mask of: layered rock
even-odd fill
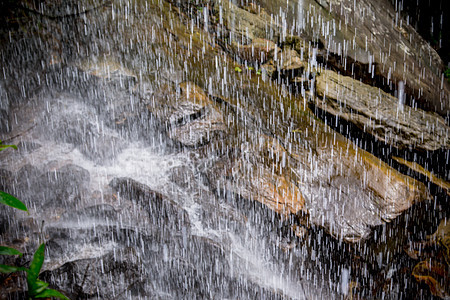
[[[341,241],[365,243],[374,227],[389,222],[416,203],[430,199],[426,185],[402,174],[332,130],[308,110],[306,95],[291,93],[291,84],[306,81],[325,101],[329,95],[320,80],[329,74],[318,61],[324,54],[317,40],[318,33],[289,39],[282,19],[272,20],[268,11],[280,8],[277,1],[265,3],[265,9],[254,5],[240,7],[226,0],[203,5],[179,1],[153,1],[145,3],[117,3],[87,12],[78,10],[83,16],[71,23],[72,37],[57,47],[62,56],[56,61],[34,59],[32,66],[42,64],[46,68],[17,70],[5,61],[5,78],[1,84],[16,105],[7,104],[8,122],[2,123],[2,130],[11,143],[30,145],[25,152],[1,152],[1,187],[24,198],[28,205],[38,202],[31,210],[30,220],[18,214],[10,214],[18,219],[12,223],[8,214],[2,213],[2,239],[13,245],[32,249],[39,233],[36,224],[45,220],[42,230],[48,242],[49,252],[44,278],[75,297],[124,298],[130,297],[179,298],[309,298],[342,296],[349,284],[340,278],[345,267],[340,259],[328,260],[334,252],[347,255]],[[14,75],[24,76],[23,82],[28,88],[45,77],[42,90],[20,93]],[[20,56],[21,43],[11,44],[2,58]],[[65,21],[49,18],[50,28],[67,30]],[[29,239],[13,228],[18,224],[24,228],[34,228]],[[352,88],[354,82],[345,77],[334,89]],[[424,149],[438,143],[430,130]],[[56,208],[50,219],[40,208]],[[403,122],[404,141],[412,128]],[[310,217],[304,222],[314,228],[299,227],[305,216]],[[30,45],[27,53],[44,49]],[[348,98],[358,108],[358,98]],[[260,66],[275,78],[266,77]],[[375,88],[360,85],[366,92]],[[372,281],[372,274],[365,274],[367,281]],[[394,99],[383,94],[387,103]],[[54,44],[45,39],[42,44]]]
[[[275,138],[263,134],[256,135],[245,143],[241,143],[240,148],[229,157],[225,157],[221,159],[215,164],[214,169],[208,171],[209,180],[213,185],[216,190],[231,193],[239,197],[260,202],[286,218],[293,214],[299,214],[303,209],[305,202],[302,193],[294,179],[291,171],[287,164],[289,154]]]
[[[399,99],[382,91],[378,88],[367,85],[346,76],[342,76],[333,71],[325,70],[315,77],[317,97],[315,104],[327,112],[337,117],[353,123],[362,130],[369,133],[380,140],[401,149],[408,148],[429,151],[437,150],[441,148],[450,148],[450,129],[443,118],[436,114],[402,104]]]
[[[425,41],[421,37],[394,6],[389,1],[385,0],[375,5],[369,0],[355,2],[350,0],[341,1],[333,0],[316,1],[310,0],[285,2],[281,1],[268,1],[262,0],[258,2],[267,14],[280,14],[280,26],[284,22],[298,34],[302,34],[319,39],[323,46],[323,51],[318,50],[318,56],[324,57],[323,62],[338,68],[343,73],[361,78],[367,83],[377,83],[387,90],[393,91],[398,89],[398,82],[402,80],[405,84],[405,91],[408,96],[407,103],[419,102],[421,106],[436,112],[446,117],[450,108],[450,84],[442,78],[445,66],[435,50]],[[288,36],[288,31],[281,31],[281,40]]]

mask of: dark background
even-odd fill
[[[409,16],[410,23],[422,37],[430,43],[432,47],[436,50],[443,60],[446,66],[449,67],[450,59],[450,0],[397,0],[399,7],[402,12],[404,17]],[[394,6],[396,0],[392,0]]]

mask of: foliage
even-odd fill
[[[0,246],[0,255],[17,255],[22,256],[23,254],[19,251],[13,248],[2,246]]]
[[[0,264],[0,273],[8,274],[20,271],[26,271],[28,287],[28,295],[29,299],[38,298],[47,298],[54,297],[60,299],[68,299],[65,295],[55,290],[48,288],[49,284],[38,279],[45,257],[45,243],[42,243],[35,252],[29,268],[27,268],[20,266],[13,266]],[[15,197],[0,190],[0,203],[24,211],[28,212],[28,210],[24,203],[19,200]],[[0,246],[0,255],[17,255],[22,256],[23,254],[19,251],[13,248],[2,246]],[[17,149],[16,145],[3,145],[0,140],[0,151],[10,147],[11,148]]]
[[[55,290],[48,288],[49,284],[45,282],[38,279],[39,274],[41,270],[44,261],[45,255],[45,243],[42,243],[39,247],[34,254],[32,262],[28,268],[18,266],[2,265],[0,263],[0,272],[8,274],[15,272],[22,271],[26,272],[27,276],[28,290],[28,296],[30,299],[37,298],[42,298],[53,297],[61,299],[68,299],[65,295]],[[4,247],[0,247],[0,254],[13,255],[23,255],[20,252],[12,248]]]
[[[0,151],[2,151],[8,148],[18,149],[17,148],[17,146],[15,145],[4,145],[2,141],[0,139]]]
[[[444,72],[444,77],[447,78],[447,79],[450,83],[450,69],[448,66]]]
[[[0,191],[0,203],[20,210],[26,211],[28,212],[27,208],[23,202],[22,202],[13,196],[2,191]]]

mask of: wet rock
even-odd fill
[[[120,84],[124,90],[130,86],[134,86],[137,82],[137,78],[132,71],[128,69],[118,62],[118,59],[113,59],[115,58],[110,56],[108,57],[90,57],[78,64],[78,67],[85,72],[91,75],[99,77],[103,79],[108,83],[112,83],[116,82]]]
[[[179,94],[172,92],[159,94],[157,98],[158,102],[147,106],[149,110],[164,124],[168,127],[168,131],[169,137],[183,145],[192,147],[204,145],[213,139],[222,136],[227,130],[222,113],[208,97],[203,90],[194,84],[188,82],[184,82],[178,87],[180,92]]]
[[[8,114],[6,110],[0,109],[0,120],[1,118],[0,127],[0,131],[4,133],[9,131],[8,116]]]
[[[446,219],[442,219],[435,233],[434,233],[428,238],[436,244],[440,244],[443,248],[444,253],[443,253],[445,261],[446,261],[449,266],[450,264],[450,222]]]
[[[434,261],[423,261],[415,266],[412,274],[418,282],[422,282],[428,285],[432,294],[437,297],[443,299],[447,299],[450,295],[449,284],[448,279],[449,277],[448,266]]]
[[[260,38],[265,39],[267,30],[272,30],[276,27],[274,23],[270,21],[270,15],[267,14],[264,9],[253,10],[252,12],[238,6],[231,1],[225,0],[222,5],[223,13],[223,22],[227,25],[227,29],[230,30],[233,41],[238,42],[248,39],[252,40],[256,38]],[[273,42],[277,38],[271,38]],[[239,19],[239,23],[235,21]]]
[[[13,179],[13,172],[10,171],[5,169],[0,169],[0,190],[5,190],[9,184],[11,179],[12,177]]]
[[[76,222],[80,224],[87,223],[91,223],[95,220],[99,221],[101,225],[101,223],[110,223],[112,224],[118,220],[120,216],[120,212],[115,209],[112,205],[106,204],[99,204],[97,205],[89,206],[77,211],[73,211],[62,216],[63,219],[67,222]]]
[[[217,168],[212,170],[212,177],[209,181],[214,184],[216,189],[221,190],[223,189],[248,200],[260,202],[281,215],[287,216],[298,213],[303,208],[305,201],[299,189],[288,174],[284,169],[288,155],[286,151],[276,139],[263,135],[258,135],[246,143],[242,143],[242,152],[240,157],[237,153],[231,162],[222,163],[219,161]]]
[[[142,253],[139,247],[134,248],[123,246],[115,246],[115,250],[94,259],[90,258],[74,260],[55,269],[46,271],[41,275],[43,279],[63,290],[71,297],[91,297],[125,299],[131,296],[164,299],[178,299],[186,296],[211,298],[222,297],[252,297],[249,295],[270,295],[274,297],[273,292],[267,291],[251,282],[246,282],[246,288],[239,288],[243,283],[230,276],[230,269],[223,249],[211,240],[194,236],[190,237],[188,242],[181,248],[173,248],[174,245],[162,243],[147,236],[140,236],[141,244],[146,251]],[[196,255],[200,252],[204,255]]]
[[[426,200],[430,198],[426,187],[421,183],[396,171],[371,154],[356,148],[340,137],[336,137],[336,141],[328,140],[323,147],[317,147],[317,156],[310,158],[310,166],[316,166],[312,171],[307,164],[296,164],[294,170],[298,177],[300,188],[306,200],[305,208],[309,213],[312,222],[328,229],[331,234],[342,237],[349,242],[354,242],[368,237],[373,226],[380,225],[393,219],[417,202]],[[304,160],[299,157],[300,161]]]
[[[13,179],[13,173],[9,171],[4,169],[0,169],[0,190],[2,191],[6,191],[11,179],[12,177]],[[6,208],[3,208],[0,212],[0,234],[6,233],[9,227],[10,220],[9,222],[8,218],[8,215],[10,211]]]
[[[171,169],[171,172],[170,179],[178,185],[185,188],[189,188],[193,182],[195,182],[194,174],[190,168],[186,166],[182,166]]]
[[[0,81],[0,132],[4,132],[5,133],[9,131],[10,130],[9,125],[9,116],[8,118],[9,112],[9,101],[8,97],[7,92],[3,86],[3,81],[4,80]]]
[[[296,235],[295,236],[301,239],[304,239],[307,235],[307,229],[305,227],[296,225],[293,225],[291,228],[292,232]]]
[[[46,115],[42,120],[41,129],[45,130],[45,134],[56,140],[71,144],[82,152],[86,156],[97,163],[101,164],[117,155],[124,146],[124,141],[120,139],[119,134],[108,127],[104,126],[93,108],[80,102],[78,99],[71,95],[65,94],[52,101],[51,113]]]
[[[123,299],[132,296],[178,299],[185,296],[213,298],[220,297],[248,297],[252,294],[274,294],[251,282],[246,282],[246,289],[241,288],[241,282],[233,276],[228,256],[229,249],[224,249],[222,245],[210,239],[191,235],[189,230],[173,231],[165,231],[162,223],[154,227],[150,224],[138,231],[122,228],[121,222],[111,222],[109,226],[101,223],[97,211],[107,211],[105,217],[110,219],[110,213],[117,217],[117,212],[103,205],[84,209],[78,214],[82,217],[78,226],[61,223],[45,228],[49,240],[48,244],[49,260],[53,263],[44,265],[45,272],[40,276],[72,297],[91,297]],[[140,193],[148,194],[151,192],[140,186]],[[120,179],[115,179],[112,185],[117,186]],[[134,182],[134,186],[126,189],[133,190],[138,184]],[[90,240],[86,241],[85,236],[90,236]]]
[[[148,187],[130,178],[114,178],[109,184],[112,188],[118,192],[124,197],[128,198],[140,205],[148,212],[150,218],[151,224],[158,227],[167,226],[173,230],[187,230],[189,227],[189,217],[186,211],[175,202],[152,190]]]
[[[277,69],[274,64],[273,60],[269,60],[268,62],[262,65],[263,74],[268,74],[266,75],[270,78],[272,78],[277,70]]]
[[[27,165],[20,169],[10,180],[8,190],[27,205],[27,207],[34,208],[39,211],[43,209],[48,212],[48,217],[56,214],[60,214],[75,207],[80,200],[85,196],[90,179],[90,175],[88,171],[76,165],[70,164],[48,171],[44,171],[32,165]],[[66,186],[69,181],[71,184]]]
[[[305,201],[304,209],[308,212],[312,223],[324,227],[334,236],[341,237],[350,242],[355,242],[368,237],[372,227],[395,218],[405,210],[418,201],[423,201],[430,198],[426,188],[423,184],[394,170],[374,156],[358,148],[339,134],[332,132],[330,128],[320,123],[313,117],[309,117],[307,112],[303,113],[292,113],[290,118],[292,127],[284,127],[279,123],[273,127],[273,120],[277,118],[282,119],[283,113],[274,108],[266,120],[264,112],[259,112],[252,102],[253,115],[260,115],[259,121],[266,125],[282,144],[287,153],[283,169],[297,186]],[[270,98],[270,91],[261,86],[259,91],[253,90],[250,94],[255,93],[252,101],[271,101],[264,99]],[[243,137],[247,142],[259,140],[252,132],[248,117],[245,135],[241,134],[238,140],[242,143]],[[269,170],[277,175],[279,168],[273,168],[269,162]],[[280,92],[277,101],[285,101]],[[284,108],[288,107],[290,102],[287,98]],[[242,108],[247,104],[240,103]],[[245,149],[244,144],[238,144]],[[258,153],[256,150],[248,153]]]
[[[271,80],[262,80],[252,72],[233,72],[235,50],[264,38],[285,46],[270,65],[277,71],[280,64],[288,73],[302,71],[301,47],[294,41],[288,41],[283,23],[298,9],[296,1],[260,1],[273,11],[272,18],[256,5],[242,8],[228,1],[222,1],[222,23],[217,3],[151,1],[131,7],[121,2],[72,20],[89,33],[81,37],[72,34],[72,26],[64,27],[74,46],[67,55],[80,70],[55,66],[49,88],[55,92],[41,95],[36,110],[43,113],[44,118],[30,134],[35,139],[50,140],[68,151],[55,158],[54,167],[26,168],[20,172],[19,187],[45,186],[34,191],[39,195],[50,194],[59,218],[49,218],[42,212],[37,218],[47,217],[44,232],[49,248],[46,280],[70,292],[74,298],[264,298],[339,298],[347,282],[328,270],[344,268],[333,254],[344,243],[336,241],[321,228],[298,247],[283,235],[285,231],[302,238],[304,231],[292,226],[299,212],[309,212],[311,222],[340,239],[355,243],[368,236],[373,226],[388,222],[414,203],[428,199],[425,186],[399,173],[334,132],[299,104],[305,102]],[[167,169],[152,171],[161,187],[147,186],[130,177],[142,178],[144,169],[155,167],[133,156],[132,161],[142,161],[142,166],[133,170],[113,162],[122,139],[125,146],[155,138],[159,149],[145,149],[165,161],[186,160],[186,152],[200,156],[191,169],[199,169],[209,181],[210,186],[203,186],[187,169],[179,168],[166,175]],[[90,168],[94,188],[99,189],[98,194],[78,195],[75,187],[85,185],[79,170],[58,171],[65,160],[80,160]],[[98,61],[84,67],[85,56],[111,56],[115,57],[98,68]],[[28,51],[23,56],[45,65],[46,61],[32,55],[35,49],[46,49],[38,44],[25,47]],[[52,192],[50,188],[84,206],[75,211]],[[35,157],[30,153],[8,161],[16,169]],[[321,19],[320,29],[312,35],[316,38],[333,26]],[[149,87],[149,93],[142,92],[144,84],[134,85],[133,73]],[[33,67],[26,72],[17,77],[38,78]],[[65,195],[55,174],[71,186]],[[185,147],[165,147],[168,137]],[[28,114],[21,119],[27,126],[35,120]],[[150,121],[153,117],[164,130],[164,135]],[[91,206],[105,199],[110,205]],[[128,76],[126,66],[134,66],[135,70]],[[16,188],[18,184],[8,180],[8,188]],[[360,48],[356,54],[360,60],[365,59]],[[82,158],[70,146],[84,152]],[[371,273],[363,279],[373,282]],[[315,7],[317,2],[301,1]],[[291,6],[280,9],[279,3]],[[178,84],[182,80],[195,83]],[[110,187],[103,185],[111,179]],[[312,244],[321,246],[311,250]],[[109,65],[112,75],[106,72]]]
[[[303,75],[304,70],[308,68],[307,57],[303,55],[303,48],[300,48],[300,52],[293,49],[292,46],[286,45],[282,48],[275,47],[270,53],[269,59],[262,67],[269,77],[280,75],[284,78],[288,78],[293,80],[298,77]]]
[[[281,52],[280,61],[280,69],[286,72],[291,71],[297,70],[305,68],[308,64],[301,60],[300,56],[297,51],[289,49],[285,49]]]
[[[312,223],[326,228],[331,234],[350,242],[355,242],[368,237],[373,226],[380,225],[393,219],[416,202],[430,199],[425,185],[396,171],[371,154],[360,149],[306,112],[293,110],[285,112],[292,102],[281,93],[277,94],[269,112],[263,109],[271,100],[273,91],[261,82],[257,90],[242,84],[240,94],[253,96],[238,100],[228,97],[229,113],[230,127],[230,134],[220,149],[233,149],[224,154],[223,160],[218,160],[218,165],[207,171],[211,171],[210,180],[215,189],[228,191],[247,199],[261,201],[282,214],[297,213],[302,207],[309,215]],[[285,118],[289,114],[290,126],[276,121]],[[267,130],[263,134],[257,129],[260,125]],[[270,192],[275,187],[280,194]],[[287,201],[283,199],[283,195],[290,195]]]
[[[89,298],[93,297],[106,298],[124,299],[127,295],[142,296],[146,295],[143,283],[143,278],[141,277],[143,273],[142,266],[140,259],[132,248],[120,248],[115,251],[96,258],[91,258],[81,259],[69,262],[54,270],[43,272],[41,276],[54,287],[64,290],[67,296],[73,299],[78,298]],[[115,279],[111,283],[111,278]]]
[[[21,142],[17,144],[18,149],[20,153],[25,154],[32,152],[35,150],[36,150],[43,146],[42,145],[34,141],[21,141]]]
[[[449,182],[444,180],[438,176],[427,170],[416,162],[411,162],[399,157],[393,157],[394,160],[406,166],[412,170],[426,176],[429,181],[435,184],[441,188],[450,196],[450,184]]]
[[[244,60],[251,62],[257,62],[263,64],[273,55],[273,51],[277,48],[276,44],[272,41],[266,39],[254,38],[250,44],[246,45],[242,45],[234,46],[234,52],[238,53],[239,57]]]
[[[309,43],[308,39],[298,36],[292,35],[288,35],[283,42],[283,48],[291,49],[296,51],[300,56],[300,59],[305,61],[310,57],[309,52],[310,46],[309,48]]]
[[[353,123],[359,128],[370,133],[378,139],[401,149],[408,148],[414,148],[433,151],[442,147],[446,148],[450,147],[450,140],[448,136],[450,129],[443,118],[435,114],[408,106],[399,104],[399,99],[392,96],[376,88],[362,83],[349,77],[339,75],[332,71],[325,71],[315,78],[317,94],[320,98],[316,100],[316,105],[329,113]]]
[[[204,145],[214,139],[222,137],[225,133],[226,129],[221,112],[214,107],[206,107],[202,113],[201,118],[192,121],[184,125],[172,127],[168,135],[174,140],[185,146],[190,146],[192,147]]]
[[[41,3],[37,4],[31,1],[20,1],[26,8],[33,11],[38,12],[50,18],[62,18],[76,15],[85,13],[95,8],[97,3],[95,1],[87,0],[79,1],[67,0],[62,1],[42,1]]]
[[[428,236],[426,240],[422,242],[411,242],[405,250],[409,256],[416,260],[420,260],[420,262],[416,264],[412,271],[412,274],[418,282],[422,282],[428,285],[432,294],[437,297],[444,299],[450,298],[449,279],[450,257],[450,222],[446,219],[442,219],[437,229],[432,235]]]
[[[287,24],[297,23],[298,35],[313,37],[308,39],[312,45],[317,44],[317,38],[325,51],[319,54],[327,64],[332,66],[348,76],[356,76],[357,80],[362,79],[367,83],[380,85],[385,90],[394,91],[398,90],[398,81],[407,82],[405,91],[408,103],[417,103],[427,110],[437,111],[443,117],[448,115],[450,103],[449,94],[450,84],[445,81],[441,82],[442,73],[445,67],[437,52],[414,30],[413,26],[401,18],[396,18],[395,7],[386,1],[381,4],[373,5],[372,1],[360,1],[355,7],[352,1],[294,1],[290,2],[290,10],[296,10],[297,14],[287,14],[286,19]],[[276,14],[285,7],[286,3],[282,1],[260,1],[261,8],[266,10],[268,14]],[[309,20],[305,17],[303,22],[296,19],[300,15],[305,16],[312,8],[318,16],[316,20]],[[353,26],[334,26],[339,23],[354,24]],[[351,48],[343,46],[349,42],[353,44]],[[361,72],[355,70],[362,66]],[[393,17],[396,21],[392,24]]]

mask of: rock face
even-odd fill
[[[22,6],[9,8],[13,17],[24,11],[26,17],[7,21],[0,48],[4,74],[0,81],[1,113],[8,117],[0,123],[3,140],[20,145],[21,151],[6,150],[0,153],[0,187],[24,200],[30,208],[29,218],[10,210],[1,211],[1,242],[27,251],[26,261],[42,235],[49,249],[42,277],[74,298],[128,299],[133,298],[267,298],[271,299],[334,298],[347,295],[357,280],[349,277],[350,247],[362,249],[363,265],[377,271],[367,245],[374,227],[384,227],[416,203],[428,203],[430,192],[422,182],[403,174],[334,131],[314,115],[307,104],[312,100],[329,112],[360,126],[377,138],[398,147],[432,150],[448,146],[447,129],[442,117],[404,105],[403,112],[410,119],[393,118],[392,111],[398,111],[394,97],[355,79],[325,69],[326,49],[346,59],[369,64],[373,75],[380,71],[375,55],[366,58],[359,35],[353,52],[346,40],[353,31],[328,19],[332,17],[341,18],[333,1],[290,1],[299,17],[288,35],[292,16],[283,1],[261,1],[243,7],[224,0],[207,3],[187,1],[109,2],[99,6],[86,2],[64,1],[39,10],[26,0]],[[374,274],[363,274],[364,283],[369,282],[360,297],[372,297]],[[416,86],[433,86],[433,75]],[[20,279],[3,294],[15,292],[21,284]],[[398,69],[391,72],[391,80],[399,78]],[[423,93],[433,101],[434,89]],[[345,70],[334,60],[332,68]],[[342,2],[344,18],[349,8]],[[397,140],[390,138],[389,131],[398,135]]]
[[[380,76],[384,89],[398,90],[398,81],[404,81],[408,104],[415,101],[445,117],[450,109],[450,83],[441,80],[445,66],[434,49],[421,38],[388,0],[379,1],[374,6],[373,1],[367,0],[355,2],[350,0],[341,1],[333,0],[316,1],[308,0],[303,2],[303,15],[307,16],[314,10],[317,14],[312,23],[307,17],[303,21],[305,31],[318,37],[328,51],[338,56],[338,60],[347,74],[356,75],[358,63],[365,65],[364,69],[369,82]],[[284,6],[274,1],[273,9]],[[293,1],[290,5],[295,9],[299,2]]]
[[[48,210],[47,216],[50,217],[75,208],[86,195],[90,178],[88,171],[79,166],[67,163],[60,167],[57,164],[53,165],[51,161],[48,165],[48,171],[42,170],[33,165],[29,164],[25,165],[17,172],[6,177],[3,186],[3,190],[5,190],[21,199],[27,206],[36,206],[36,209],[43,209]],[[34,199],[38,195],[42,195],[41,201],[37,202]],[[68,201],[63,201],[63,199],[71,199]],[[68,181],[72,184],[67,186]]]
[[[307,38],[304,50],[305,55],[312,57],[315,48],[316,58],[325,65],[330,64],[332,68],[339,68],[342,74],[359,77],[369,84],[379,83],[384,90],[398,90],[398,81],[404,81],[407,103],[419,102],[424,107],[437,112],[443,116],[447,116],[450,106],[450,84],[441,78],[445,67],[435,50],[421,38],[388,0],[374,4],[369,0],[356,2],[349,0],[341,1],[333,0],[315,1],[311,0],[295,1],[278,1],[260,0],[256,1],[258,9],[249,9],[245,7],[239,7],[227,1],[222,3],[227,15],[244,17],[251,21],[251,26],[240,22],[226,24],[231,33],[231,38],[235,37],[242,44],[247,44],[245,39],[268,38],[259,34],[264,28],[263,22],[268,19],[267,16],[281,14],[266,31],[270,40],[289,41],[292,32]],[[244,31],[247,33],[243,40],[239,34]],[[289,30],[283,30],[283,24],[288,25]]]
[[[174,231],[178,231],[179,232],[188,230],[189,226],[189,217],[184,209],[169,199],[164,199],[164,196],[158,193],[153,191],[146,186],[129,178],[114,178],[109,184],[113,189],[124,196],[129,198],[134,201],[136,201],[148,212],[152,225],[161,228],[166,227]]]
[[[331,114],[356,124],[360,129],[366,131],[382,141],[399,148],[421,149],[427,151],[437,150],[441,148],[450,148],[450,142],[449,135],[450,129],[443,118],[435,114],[401,104],[398,98],[392,96],[376,88],[365,84],[346,76],[341,76],[334,72],[326,70],[316,77],[316,93],[320,98],[316,100],[316,105]]]
[[[179,93],[167,86],[162,88],[155,96],[156,100],[149,101],[148,108],[151,113],[156,116],[161,123],[165,124],[169,135],[174,141],[178,142],[184,146],[194,147],[203,145],[209,142],[217,136],[223,135],[226,131],[226,126],[224,122],[222,114],[216,106],[200,88],[193,83],[183,82],[177,88]]]
[[[241,145],[241,149],[231,155],[231,157],[225,157],[215,163],[214,169],[208,172],[209,180],[215,189],[221,191],[234,194],[236,196],[255,201],[259,201],[281,215],[288,217],[292,214],[300,213],[303,209],[305,200],[297,184],[292,176],[292,171],[286,167],[287,161],[289,154],[280,144],[276,139],[263,134],[261,134],[253,140]]]
[[[422,282],[428,285],[433,295],[443,299],[448,298],[450,293],[448,284],[450,260],[450,225],[447,220],[443,219],[439,224],[436,231],[424,241],[419,243],[411,243],[405,251],[413,258],[421,260],[414,268],[412,274],[416,279],[417,281]],[[437,251],[438,255],[434,255]],[[433,250],[435,253],[431,253]]]
[[[423,186],[410,178],[395,171],[370,154],[341,142],[337,141],[335,145],[331,143],[324,147],[319,149],[317,158],[312,159],[313,165],[322,166],[315,169],[310,176],[305,175],[305,167],[299,168],[298,173],[303,175],[302,180],[306,196],[309,201],[308,210],[317,224],[323,222],[325,226],[329,227],[332,234],[343,237],[348,241],[356,241],[369,236],[371,227],[393,219],[416,202],[429,198]],[[352,180],[359,177],[359,181]]]

